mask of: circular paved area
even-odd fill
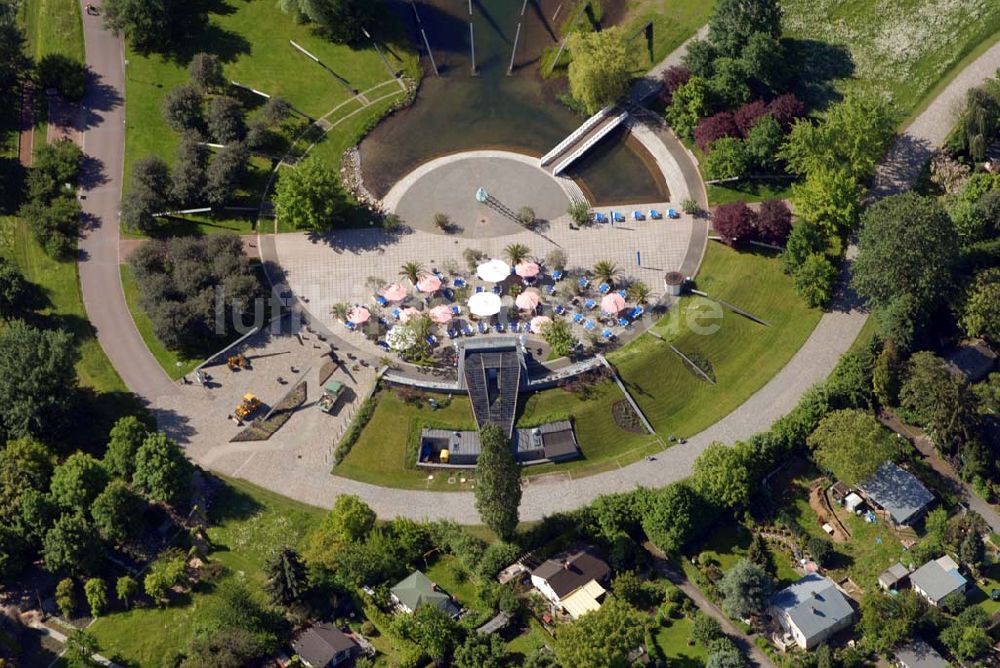
[[[565,214],[571,199],[578,197],[579,190],[569,179],[555,178],[539,167],[537,158],[505,151],[469,151],[436,158],[420,166],[405,176],[392,188],[383,201],[384,206],[398,215],[410,228],[444,235],[433,223],[435,213],[445,213],[461,230],[462,236],[480,238],[515,234],[523,229],[518,223],[494,208],[476,201],[475,193],[481,187],[513,212],[526,205],[533,209],[538,219],[551,221]]]

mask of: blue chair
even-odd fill
[[[475,334],[475,330],[467,323],[463,326],[463,331],[466,336],[474,336]]]
[[[590,310],[594,309],[597,305],[596,301],[593,299],[587,299],[585,303],[584,304],[584,308],[588,310]]]
[[[614,336],[613,331],[607,328],[603,330],[602,335],[604,338],[609,340],[613,338]]]
[[[433,346],[437,344],[438,340],[436,336],[432,335],[428,335],[425,340],[428,344],[429,345]]]
[[[630,318],[634,320],[638,318],[643,315],[644,311],[643,306],[637,305],[631,310],[630,314]]]
[[[596,323],[592,320],[588,319],[586,323],[584,325],[584,329],[587,331],[592,331],[597,328],[596,327]]]
[[[625,218],[620,212],[616,211],[612,211],[610,215],[611,215],[612,222],[625,222]]]
[[[384,350],[388,351],[390,348],[388,343],[384,340],[381,339],[376,342],[378,346]]]
[[[453,281],[453,285],[457,288],[465,287],[466,283],[465,279],[460,277],[456,277]]]
[[[493,293],[497,295],[501,295],[502,294],[502,290],[501,286],[497,285],[495,285],[492,290]]]
[[[599,212],[594,212],[594,218],[595,222],[600,223],[604,223],[608,222],[608,218],[603,213]]]
[[[645,219],[645,218],[641,211],[635,209],[632,213],[632,219],[635,221],[641,221]]]
[[[503,333],[505,330],[504,324],[499,321],[495,323],[494,328],[497,333]]]
[[[482,286],[476,286],[475,292],[477,293],[481,293],[484,292],[484,287]]]
[[[481,321],[479,321],[478,325],[478,329],[481,334],[486,334],[489,330],[489,329],[485,322]]]
[[[619,316],[618,321],[619,326],[624,327],[622,328],[627,327],[630,325],[630,321],[626,318],[624,317],[620,317]]]
[[[453,305],[451,308],[451,313],[455,316],[457,316],[461,314],[461,308],[457,305]]]
[[[397,308],[394,308],[391,313],[393,317],[394,318],[398,320],[401,316],[401,309]]]
[[[555,308],[554,307],[554,312],[558,315],[563,315],[566,311],[565,307],[561,304],[557,304]]]
[[[380,295],[375,295],[374,300],[376,304],[383,307],[389,303],[386,298]]]
[[[550,295],[554,295],[556,291],[555,286],[553,285],[546,285],[545,288],[546,293]]]
[[[573,321],[573,322],[578,324],[583,322],[584,320],[584,316],[580,313],[574,313],[572,317]]]
[[[455,297],[454,291],[450,288],[444,288],[442,294],[447,301],[454,301]]]
[[[556,270],[552,271],[551,275],[553,280],[557,281],[561,280],[564,276],[564,272],[561,270]]]
[[[600,294],[604,295],[609,293],[611,289],[610,285],[606,283],[601,283],[598,288]]]
[[[627,298],[627,290],[625,289],[621,289],[617,291],[618,294],[624,298]]]
[[[650,209],[649,211],[649,215],[650,219],[654,220],[658,220],[663,218],[661,213],[654,209]]]
[[[458,335],[458,333],[453,329],[448,329],[447,331],[447,335],[449,339],[455,339]]]
[[[675,209],[671,208],[667,210],[667,216],[672,219],[676,219],[681,218],[679,214]]]
[[[589,280],[588,278],[584,276],[585,277],[580,277],[578,281],[578,284],[581,289],[586,289],[589,285]]]
[[[357,329],[356,325],[354,323],[347,321],[349,322],[345,322],[345,326],[348,330],[353,331]]]

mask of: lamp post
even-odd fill
[[[397,73],[391,67],[377,43],[368,31],[363,26],[361,29],[363,34],[371,41],[373,46],[381,59],[387,70],[393,78],[397,78]]]

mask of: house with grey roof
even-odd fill
[[[857,486],[869,504],[889,517],[896,526],[911,526],[919,521],[930,508],[934,501],[934,496],[915,476],[891,461],[887,461],[878,467],[872,476]]]
[[[414,572],[391,588],[390,593],[391,599],[403,611],[411,614],[421,605],[431,605],[437,607],[454,617],[458,616],[460,609],[447,593],[443,591],[424,574],[419,570]]]
[[[348,662],[360,653],[360,646],[348,635],[344,633],[334,626],[327,624],[317,624],[306,629],[293,640],[292,645],[295,652],[304,664],[310,668],[331,668]]]
[[[955,593],[965,593],[967,582],[966,578],[960,573],[958,564],[947,554],[925,564],[911,574],[910,579],[912,588],[924,597],[927,601],[936,606],[949,595]]]
[[[965,340],[944,354],[945,365],[950,372],[961,380],[970,383],[976,383],[986,378],[997,366],[997,354],[981,339]]]
[[[886,591],[895,590],[907,584],[911,570],[902,564],[898,562],[881,573],[878,578],[878,583],[881,588]]]
[[[809,650],[852,625],[856,619],[856,612],[843,592],[827,577],[812,573],[779,592],[770,600],[769,613],[796,645],[805,650]]]
[[[948,668],[950,664],[932,647],[920,638],[916,637],[905,644],[898,647],[894,654],[895,664],[901,668]]]

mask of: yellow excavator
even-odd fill
[[[243,401],[236,407],[235,412],[236,417],[241,420],[245,420],[255,413],[262,406],[260,401],[255,395],[248,393],[243,396]]]

